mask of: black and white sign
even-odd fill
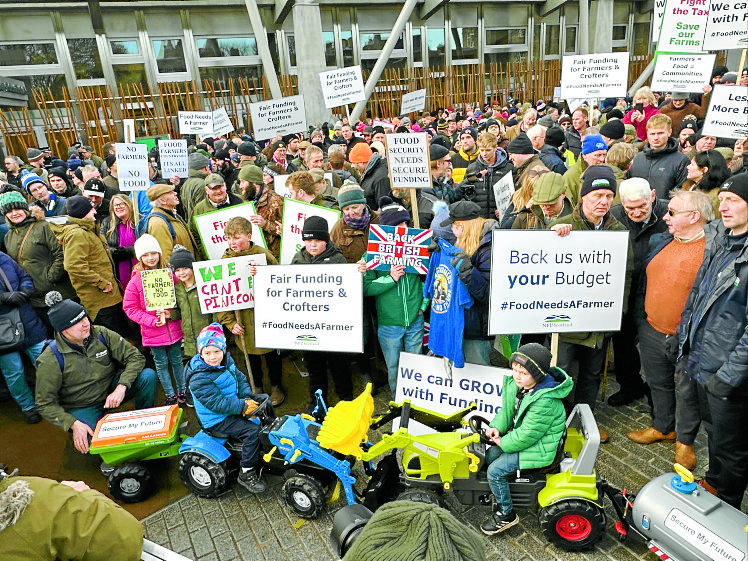
[[[307,131],[307,125],[303,95],[298,95],[260,102],[250,104],[250,112],[256,140],[263,140],[272,138],[278,134],[283,135]]]
[[[218,137],[234,131],[234,127],[224,107],[220,107],[212,112],[213,130],[212,136]]]
[[[685,3],[681,0],[667,0],[663,16],[657,47],[659,51],[686,53],[698,53],[703,52],[703,43],[709,6],[709,0],[689,0]]]
[[[188,178],[188,164],[187,141],[184,139],[178,139],[174,140],[168,139],[158,139],[159,158],[162,177],[168,179],[172,177]]]
[[[417,188],[428,188],[432,186],[430,170],[429,149],[429,142],[427,133],[401,133],[386,135],[387,151],[387,158],[389,167],[392,189]]]
[[[511,171],[507,173],[493,185],[493,191],[497,209],[499,212],[499,220],[503,219],[505,213],[510,203],[515,190],[513,178]]]
[[[629,52],[616,52],[616,53],[563,56],[561,83],[561,97],[565,99],[619,97],[626,96],[628,78],[629,58]]]
[[[675,92],[701,92],[704,85],[710,84],[712,71],[716,55],[712,54],[692,54],[664,53],[657,53],[651,88],[656,91]]]
[[[748,86],[716,85],[713,90],[710,99],[709,108],[703,125],[703,134],[711,136],[738,139],[748,135]]]
[[[704,50],[716,51],[717,50],[744,49],[748,48],[748,0],[712,0],[710,4],[709,13],[707,17],[706,30],[704,38]]]
[[[202,111],[179,111],[178,116],[179,130],[180,134],[194,134],[201,137],[205,137],[213,135],[213,119],[212,112]]]
[[[426,101],[427,89],[421,89],[416,91],[407,93],[403,95],[401,105],[400,115],[406,115],[412,112],[419,112],[424,110]]]
[[[117,169],[117,173],[120,189],[124,191],[139,191],[146,190],[150,185],[150,181],[148,169],[148,149],[145,144],[131,143],[115,143]]]
[[[322,72],[319,75],[326,109],[333,108],[348,104],[366,100],[360,65]]]

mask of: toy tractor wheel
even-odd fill
[[[178,470],[182,481],[195,495],[205,498],[214,498],[220,495],[230,487],[230,477],[223,464],[217,464],[205,456],[194,453],[186,453],[180,459]]]
[[[142,501],[150,494],[151,488],[151,475],[148,469],[140,464],[129,463],[118,466],[114,469],[109,476],[108,481],[108,487],[112,495],[118,500],[124,503],[134,503]]]
[[[568,551],[577,551],[589,548],[603,536],[606,520],[605,514],[602,508],[594,504],[580,500],[567,500],[542,509],[539,515],[540,527],[547,539],[559,547]]]
[[[321,484],[315,479],[307,475],[299,474],[290,478],[284,483],[283,490],[283,496],[286,503],[298,516],[308,519],[314,519],[320,516],[325,507],[325,491]]]
[[[397,496],[396,500],[401,501],[409,501],[436,505],[444,508],[444,502],[442,497],[435,492],[425,489],[408,489]]]

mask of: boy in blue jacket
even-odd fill
[[[203,427],[234,436],[243,440],[241,467],[238,482],[252,493],[263,493],[268,487],[255,469],[260,453],[259,439],[260,425],[247,419],[267,396],[253,394],[245,377],[236,367],[230,355],[226,353],[226,340],[222,326],[218,323],[212,323],[201,330],[197,339],[198,354],[191,359],[189,365],[188,382],[193,398],[195,410]]]

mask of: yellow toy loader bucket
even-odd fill
[[[367,436],[374,408],[374,402],[371,393],[373,384],[369,383],[361,394],[352,401],[342,401],[329,409],[318,433],[317,440],[321,447],[335,451],[345,455],[351,455],[360,460],[362,453],[360,445],[367,440]]]

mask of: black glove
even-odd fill
[[[707,381],[705,385],[709,393],[718,398],[723,399],[727,399],[729,396],[735,389],[732,385],[724,382],[714,373]]]
[[[113,260],[118,262],[123,261],[131,257],[131,252],[132,248],[120,247],[114,247],[116,248],[111,248],[111,252]]]
[[[440,246],[437,239],[432,239],[427,249],[430,255],[431,254],[441,251],[440,250]]]
[[[679,347],[677,334],[672,336],[667,336],[665,340],[665,352],[666,356],[671,363],[675,364],[678,357]]]
[[[12,306],[18,307],[28,303],[28,297],[23,292],[19,291],[14,291],[12,292],[4,292],[0,293],[0,303],[6,304]]]
[[[452,266],[457,269],[459,278],[465,283],[467,283],[473,271],[473,266],[469,256],[464,251],[460,251],[455,254],[451,261]]]

